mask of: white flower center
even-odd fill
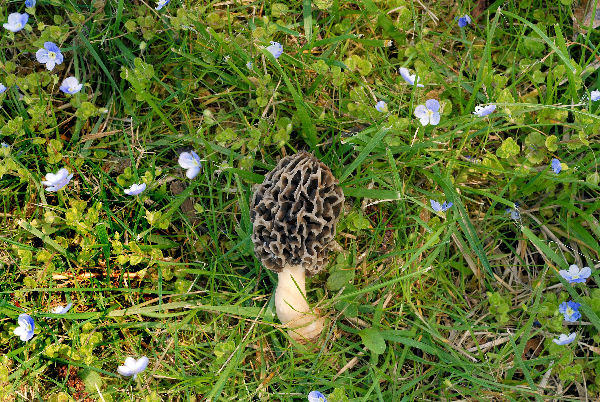
[[[56,53],[52,51],[49,51],[48,53],[48,57],[51,59],[55,59],[56,57]]]
[[[75,86],[71,86],[67,89],[69,89],[69,92],[74,92],[76,91],[76,87]]]
[[[572,280],[576,280],[580,278],[580,274],[578,273],[579,274],[572,275]]]
[[[572,316],[575,312],[571,307],[567,307],[566,312],[568,316]]]

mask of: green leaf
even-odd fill
[[[541,133],[535,132],[531,132],[525,139],[525,148],[527,151],[526,157],[533,165],[541,163],[544,160],[546,155],[544,147],[545,145],[545,141],[544,137]]]
[[[517,15],[507,11],[503,10],[495,15],[497,16],[501,13],[516,19],[520,21],[534,31],[560,58],[566,68],[567,80],[572,99],[576,99],[577,97],[576,78],[571,59],[569,57],[564,39],[560,26],[561,25],[555,24],[554,26],[556,34],[555,38],[551,39],[535,25],[529,21]]]
[[[509,158],[518,155],[520,151],[520,147],[519,146],[512,137],[508,137],[508,138],[504,140],[502,144],[496,152],[496,155],[501,158]]]
[[[597,172],[589,174],[586,178],[586,181],[591,184],[596,185],[598,185],[600,182],[600,176]]]
[[[311,0],[303,0],[303,14],[304,32],[308,43],[312,42],[312,27],[313,23],[312,16],[312,11]]]
[[[345,393],[345,392],[344,388],[335,388],[333,392],[328,395],[327,396],[327,400],[330,402],[348,402],[349,400]]]
[[[38,229],[34,227],[28,222],[24,220],[16,221],[18,225],[27,231],[40,239],[45,243],[57,251],[64,256],[67,256],[67,251],[54,240],[49,236],[45,234]]]
[[[363,344],[372,352],[376,354],[382,354],[386,348],[386,344],[384,339],[379,329],[373,328],[367,328],[359,331]]]
[[[103,387],[103,379],[99,373],[90,369],[87,369],[82,371],[79,375],[83,381],[88,392],[97,392],[97,390],[101,390]]]
[[[346,169],[339,178],[339,182],[342,183],[353,171],[359,167],[361,163],[365,160],[370,153],[377,145],[381,145],[381,141],[388,131],[386,128],[381,128],[369,141],[366,146],[362,149],[357,157]]]
[[[555,152],[558,148],[557,143],[558,139],[556,135],[549,135],[545,140],[545,145],[547,149],[551,152]]]
[[[302,131],[308,144],[313,149],[315,149],[318,142],[316,128],[310,116],[308,107],[303,99],[303,95],[295,88],[287,75],[284,71],[279,63],[270,52],[263,50],[265,56],[279,72],[292,96],[300,120],[302,125]]]
[[[327,280],[327,288],[332,291],[337,291],[349,283],[353,281],[355,272],[354,269],[338,269],[332,272]]]

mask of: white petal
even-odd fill
[[[45,178],[48,183],[52,184],[58,181],[59,179],[58,173],[47,173],[45,177]]]
[[[408,68],[402,67],[399,69],[399,72],[402,77],[408,84],[413,85],[414,85],[415,75],[410,75]]]
[[[127,357],[125,360],[124,364],[129,367],[134,367],[136,362],[135,358],[131,357]]]
[[[187,169],[186,174],[187,178],[189,179],[193,179],[197,176],[201,169],[199,166],[197,166]]]
[[[439,124],[440,120],[440,114],[437,112],[436,112],[432,114],[430,118],[430,123],[431,125],[435,125]]]
[[[418,118],[420,119],[424,117],[428,117],[428,109],[423,105],[419,105],[415,108],[414,113],[414,115]]]
[[[181,167],[185,169],[189,169],[197,166],[197,164],[194,158],[190,152],[182,152],[179,157],[178,162]]]
[[[57,314],[65,314],[69,311],[72,306],[72,303],[70,303],[65,306],[60,305],[55,307],[51,310],[52,313]]]
[[[586,278],[586,279],[591,275],[591,271],[590,267],[585,267],[581,269],[580,274],[579,274],[581,278]]]
[[[420,122],[422,125],[423,126],[427,126],[429,123],[429,116],[427,115],[425,116],[420,118]]]
[[[61,168],[56,174],[58,180],[62,180],[66,178],[69,174],[68,170],[65,168]]]
[[[29,322],[26,317],[22,313],[18,318],[18,323],[20,327],[22,327],[26,328],[29,324]]]
[[[430,110],[434,112],[438,112],[440,108],[440,103],[435,99],[430,99],[426,101],[425,106]]]
[[[569,266],[569,270],[568,271],[569,275],[574,276],[579,275],[580,271],[579,267],[576,265],[574,264]]]
[[[36,58],[38,62],[45,64],[49,61],[48,53],[47,50],[43,49],[39,49],[36,53]]]
[[[124,190],[124,193],[128,195],[137,195],[141,193],[146,189],[146,184],[144,183],[140,183],[142,184],[132,184],[129,188]]]
[[[135,374],[135,371],[131,368],[127,366],[120,366],[117,368],[117,372],[122,375],[125,376],[131,376]]]
[[[145,370],[147,367],[149,363],[149,359],[145,356],[144,356],[137,360],[137,361],[135,365],[136,372],[139,373]]]

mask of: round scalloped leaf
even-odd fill
[[[520,151],[520,147],[519,146],[512,137],[509,137],[503,141],[501,147],[496,151],[496,155],[501,158],[509,158],[518,155]]]
[[[558,147],[557,143],[558,139],[557,136],[553,135],[549,135],[545,140],[545,145],[547,149],[551,152],[553,152],[557,151]]]

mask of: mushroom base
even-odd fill
[[[288,335],[294,340],[298,342],[306,342],[318,338],[322,332],[324,325],[325,319],[317,314],[315,309],[315,313],[307,314],[304,315],[298,319],[287,323],[286,326],[291,329],[288,330]]]
[[[307,341],[316,338],[321,334],[324,324],[324,318],[319,316],[317,311],[311,311],[305,296],[305,270],[300,266],[286,266],[278,275],[278,284],[275,293],[275,302],[276,310],[279,320],[289,328],[288,334],[296,341]]]

